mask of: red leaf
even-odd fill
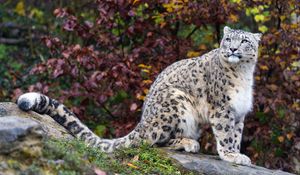
[[[136,103],[132,103],[134,104],[131,104],[130,109],[132,111],[136,111],[137,107],[138,107]]]

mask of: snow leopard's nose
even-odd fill
[[[230,48],[230,49],[232,52],[233,53],[238,49],[236,48]]]

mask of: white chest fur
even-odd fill
[[[239,116],[243,116],[249,112],[251,110],[252,106],[252,98],[253,100],[252,93],[252,88],[237,88],[239,89],[238,92],[233,93],[232,98],[231,105],[235,110],[238,115]]]
[[[252,85],[253,87],[253,81],[248,79],[247,82],[244,78],[244,80],[240,80],[240,81],[236,83],[236,87],[233,88],[229,90],[229,94],[232,99],[231,98],[230,104],[234,109],[238,115],[238,117],[242,117],[248,113],[250,110],[251,112],[253,101],[253,90]]]

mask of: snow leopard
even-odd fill
[[[254,71],[258,56],[258,49],[262,33],[253,33],[225,26],[223,30],[223,37],[220,43],[220,47],[198,57],[185,59],[175,62],[163,70],[158,76],[150,88],[143,105],[141,118],[135,129],[125,136],[120,138],[110,139],[101,138],[95,134],[75,116],[76,115],[58,101],[40,93],[32,92],[26,93],[22,95],[17,99],[17,103],[20,109],[27,111],[31,110],[41,114],[46,114],[50,116],[77,138],[83,140],[87,145],[99,148],[101,150],[109,153],[122,147],[128,147],[139,144],[140,142],[145,141],[153,145],[168,147],[175,150],[183,150],[187,152],[195,153],[199,152],[200,148],[199,140],[201,133],[201,129],[204,124],[209,124],[215,137],[217,152],[222,160],[244,165],[251,165],[251,161],[249,157],[240,152],[242,135],[245,116],[252,110],[253,98]]]

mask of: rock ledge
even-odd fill
[[[224,161],[223,161],[217,156],[206,155],[200,154],[192,154],[173,151],[168,150],[166,151],[171,158],[176,160],[180,165],[189,170],[200,173],[200,174],[215,175],[270,175],[293,175],[290,173],[284,172],[280,170],[271,170],[266,168],[253,165],[251,166],[245,166],[234,164]]]

